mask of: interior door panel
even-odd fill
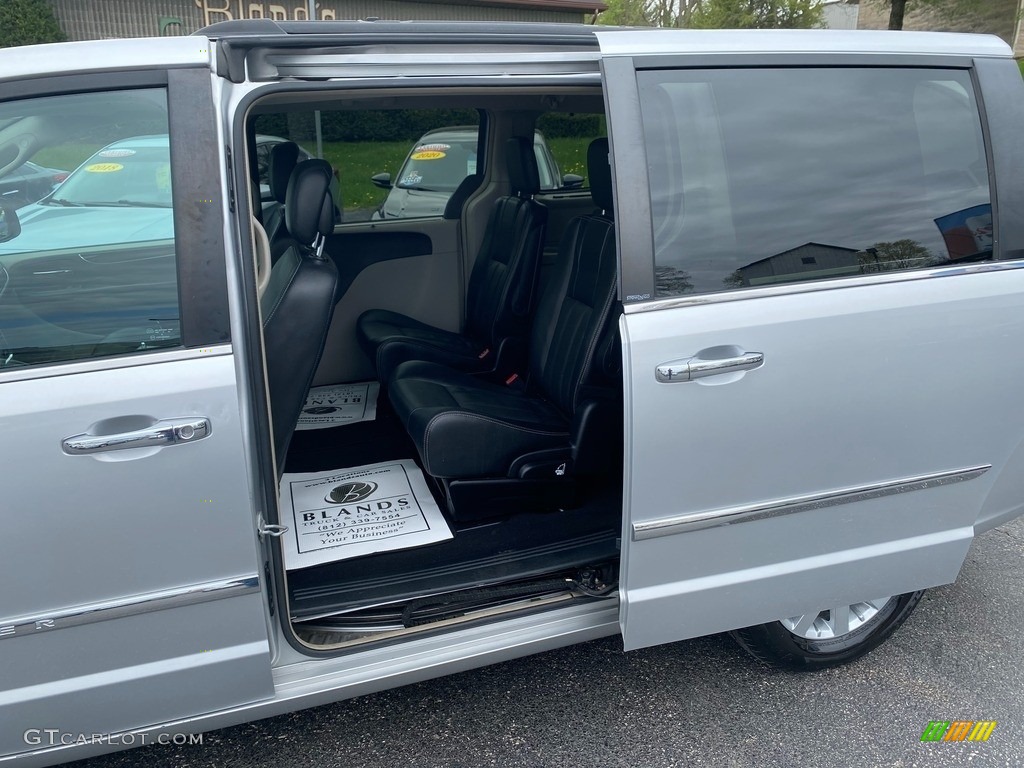
[[[374,379],[374,364],[366,357],[357,341],[355,329],[356,320],[365,310],[377,308],[392,310],[447,330],[459,331],[462,317],[462,266],[459,245],[459,221],[436,218],[389,222],[375,222],[339,227],[329,241],[328,250],[339,266],[341,296],[335,309],[322,360],[314,379],[314,385]]]

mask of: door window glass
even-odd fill
[[[340,223],[407,218],[441,217],[449,197],[466,177],[482,171],[477,154],[479,137],[479,113],[472,109],[405,109],[270,113],[255,116],[257,160],[263,211],[265,218],[278,203],[273,198],[266,174],[270,166],[260,158],[269,157],[267,149],[274,143],[287,140],[299,144],[299,160],[317,156],[318,150],[335,170],[336,179],[332,187],[332,195],[337,208],[336,221]]]
[[[656,268],[656,295],[662,297],[937,266],[992,258],[992,220],[989,185],[981,127],[968,72],[906,69],[775,69],[642,71],[638,73],[650,181]]]
[[[0,103],[0,282],[0,369],[131,353],[177,346],[180,340],[166,92],[161,88],[65,95]],[[34,174],[31,185],[26,180],[26,168]]]
[[[542,191],[567,190],[590,188],[587,176],[587,150],[592,139],[608,135],[604,114],[566,113],[552,112],[542,115],[537,121],[537,131],[535,137],[535,146]]]

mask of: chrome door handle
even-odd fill
[[[755,369],[763,365],[764,359],[763,353],[757,352],[747,352],[734,357],[715,359],[705,359],[698,357],[691,357],[665,363],[657,366],[655,373],[657,381],[664,383],[685,382],[722,374]]]
[[[62,449],[66,454],[73,455],[151,447],[164,447],[197,441],[208,437],[211,432],[211,422],[206,418],[193,418],[161,420],[149,427],[132,431],[107,435],[98,435],[82,434],[67,438],[62,441]]]

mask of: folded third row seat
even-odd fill
[[[522,343],[529,330],[528,326],[547,216],[546,208],[532,199],[541,189],[532,136],[510,138],[506,145],[506,158],[513,195],[497,199],[489,219],[483,242],[472,271],[468,287],[465,332],[460,334],[433,327],[396,312],[378,309],[366,311],[357,319],[357,333],[361,346],[375,364],[379,381],[386,383],[397,365],[408,360],[434,361],[462,371],[489,371],[522,353]]]
[[[610,358],[616,331],[612,316],[616,286],[616,251],[612,210],[612,189],[607,139],[596,139],[588,148],[588,168],[592,196],[601,213],[575,217],[568,226],[549,279],[545,280],[531,332],[527,369],[518,376],[526,387],[501,385],[433,362],[411,361],[397,365],[388,384],[391,402],[415,444],[426,472],[444,483],[451,513],[459,521],[494,515],[503,505],[510,510],[528,508],[545,495],[554,506],[569,506],[560,491],[569,489],[574,475],[605,471],[601,464],[616,454],[621,411],[617,397],[622,381],[602,375],[603,359]]]

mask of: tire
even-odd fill
[[[917,605],[924,593],[923,590],[892,597],[868,601],[844,607],[850,610],[849,630],[836,634],[833,620],[834,609],[736,630],[729,633],[741,647],[763,663],[782,668],[801,670],[816,670],[842,665],[863,656],[883,642],[901,626]]]

